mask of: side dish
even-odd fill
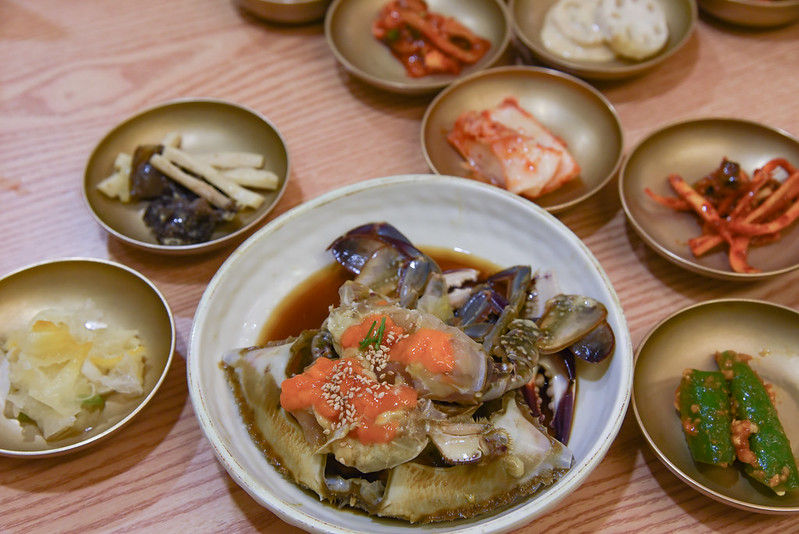
[[[409,77],[417,78],[435,74],[459,74],[464,67],[477,63],[491,47],[490,41],[475,34],[454,18],[431,12],[424,0],[392,0],[382,8],[372,27],[374,37],[389,47],[393,55],[402,63]]]
[[[701,235],[689,240],[688,244],[694,256],[699,257],[721,245],[729,247],[729,262],[733,271],[743,273],[756,273],[761,271],[747,263],[747,257],[750,246],[772,243],[779,240],[781,233],[792,225],[799,215],[799,171],[783,158],[772,159],[755,171],[751,178],[738,164],[724,158],[719,167],[692,185],[676,174],[670,174],[667,180],[679,197],[670,197],[657,194],[649,188],[645,189],[646,194],[657,202],[674,210],[693,212],[699,219],[702,226]]]
[[[665,15],[657,0],[559,0],[547,11],[541,32],[541,39],[545,47],[558,56],[568,59],[597,62],[606,62],[619,57],[634,61],[642,61],[655,55],[667,44],[669,31]]]
[[[37,314],[26,327],[8,332],[3,336],[0,353],[0,400],[6,417],[18,420],[22,425],[35,424],[42,436],[47,440],[56,440],[88,430],[101,422],[106,401],[112,396],[127,396],[134,398],[143,394],[145,369],[147,352],[136,331],[120,328],[106,323],[93,303],[89,302],[80,310],[47,309]]]
[[[125,203],[143,201],[148,203],[143,214],[143,220],[155,235],[159,243],[165,245],[182,245],[206,242],[210,239],[218,224],[232,220],[240,210],[257,209],[264,201],[264,195],[250,189],[273,190],[279,185],[276,173],[263,169],[264,159],[260,154],[241,152],[227,152],[203,154],[191,154],[181,149],[181,135],[171,132],[160,144],[138,145],[132,155],[120,153],[115,160],[113,173],[97,185],[98,190],[110,198],[116,198]]]
[[[448,142],[460,153],[474,178],[503,188],[531,199],[537,198],[558,189],[576,178],[580,172],[580,167],[568,150],[564,141],[552,133],[529,112],[520,106],[517,98],[507,97],[496,107],[480,111],[470,110],[463,113],[458,117],[447,137]]]
[[[729,350],[716,353],[715,358],[719,371],[686,370],[676,393],[675,403],[689,448],[695,461],[725,467],[732,466],[736,458],[750,478],[769,487],[779,496],[799,487],[799,471],[789,442],[778,416],[772,387],[764,382],[749,365],[750,356]]]
[[[287,339],[268,339],[260,346],[229,350],[221,363],[249,433],[268,461],[288,479],[333,504],[361,509],[374,515],[425,523],[472,517],[532,495],[541,488],[555,483],[572,465],[573,457],[567,446],[577,392],[575,356],[594,363],[614,353],[615,339],[603,304],[588,297],[559,293],[551,273],[533,273],[529,266],[514,266],[489,275],[463,265],[443,270],[431,256],[419,250],[394,227],[386,223],[372,223],[353,229],[333,241],[327,249],[347,275],[322,323]]]

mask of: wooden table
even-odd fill
[[[73,256],[109,258],[146,274],[167,295],[178,325],[177,354],[165,383],[150,406],[123,433],[83,452],[45,460],[0,459],[0,532],[286,532],[297,531],[251,499],[224,471],[199,428],[188,397],[185,368],[188,339],[194,311],[207,283],[234,247],[199,257],[167,257],[136,251],[108,236],[84,207],[80,189],[84,165],[95,144],[114,125],[135,111],[176,97],[198,96],[221,98],[253,107],[269,117],[287,139],[293,162],[292,182],[272,217],[336,187],[383,175],[429,172],[419,147],[420,120],[432,96],[410,97],[381,92],[353,79],[338,66],[324,39],[322,23],[290,28],[266,24],[239,13],[230,1],[190,0],[120,2],[112,0],[3,0],[0,9],[0,275],[41,260]],[[702,18],[685,48],[657,69],[637,79],[598,85],[620,114],[628,149],[654,128],[675,120],[707,116],[729,116],[759,121],[799,135],[799,24],[769,31],[744,31]],[[648,448],[630,411],[616,441],[600,466],[574,494],[554,510],[518,532],[730,532],[756,528],[760,533],[799,531],[798,516],[765,516],[732,509],[700,494],[672,476]],[[799,309],[799,271],[761,283],[735,284],[694,275],[667,262],[647,248],[626,222],[614,181],[593,198],[558,217],[583,239],[603,265],[620,296],[635,346],[657,321],[683,306],[719,297],[760,298]]]

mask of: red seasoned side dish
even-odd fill
[[[580,174],[580,167],[568,150],[564,141],[553,134],[529,112],[521,107],[516,98],[509,97],[493,108],[480,111],[469,110],[459,116],[447,138],[449,142],[464,158],[472,176],[476,179],[493,184],[529,198],[534,199],[560,188]]]
[[[423,0],[392,0],[383,7],[377,20],[373,23],[372,30],[374,37],[389,47],[393,55],[401,61],[410,77],[418,78],[434,74],[459,74],[464,67],[478,62],[490,48],[490,41],[475,34],[454,18],[431,12]]]
[[[755,171],[751,178],[739,165],[724,158],[719,167],[692,185],[686,182],[678,174],[671,174],[666,178],[678,197],[661,196],[647,187],[644,192],[657,202],[678,211],[694,211],[702,226],[700,235],[689,240],[688,244],[694,256],[699,257],[719,246],[728,246],[730,264],[733,271],[743,273],[756,273],[761,271],[747,263],[749,246],[771,243],[779,239],[782,232],[790,227],[799,216],[799,171],[784,158],[774,158]]]

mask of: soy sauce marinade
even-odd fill
[[[337,263],[332,263],[313,274],[290,293],[280,302],[268,319],[258,338],[258,345],[271,341],[277,341],[299,335],[303,330],[319,328],[328,314],[330,306],[338,305],[339,301],[338,290],[344,282],[354,277]],[[484,277],[502,269],[490,261],[451,249],[418,247],[439,265],[443,271],[460,268],[472,268],[480,271],[480,277]]]

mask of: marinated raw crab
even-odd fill
[[[335,240],[329,248],[335,260],[354,275],[339,288],[340,300],[317,330],[306,330],[295,338],[227,352],[222,364],[251,435],[270,463],[291,480],[335,505],[358,508],[375,515],[421,523],[466,518],[512,503],[558,481],[571,467],[574,458],[567,446],[576,394],[575,356],[597,363],[614,352],[614,335],[606,320],[607,311],[601,302],[582,296],[557,294],[551,274],[532,273],[530,266],[515,266],[484,278],[472,269],[444,271],[389,223],[374,223],[356,228]]]

